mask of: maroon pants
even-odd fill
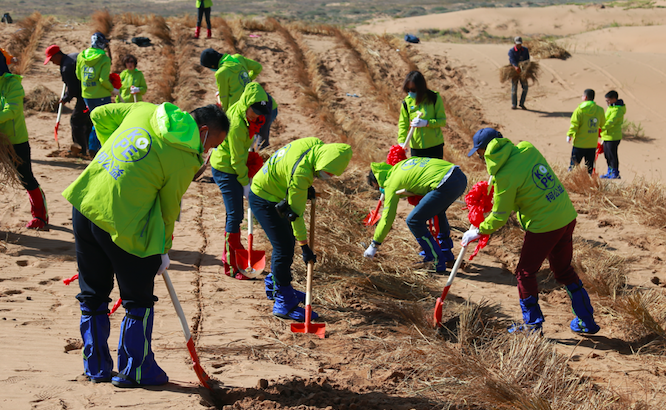
[[[557,230],[544,233],[538,233],[526,232],[519,262],[516,271],[520,298],[524,299],[533,296],[538,297],[538,285],[536,274],[540,269],[544,260],[548,258],[551,270],[554,274],[555,279],[566,286],[578,282],[579,278],[571,264],[573,252],[572,236],[576,223],[575,219],[564,227]]]

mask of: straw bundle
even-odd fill
[[[526,61],[519,63],[521,69],[521,73],[519,75],[512,65],[507,65],[500,68],[500,82],[504,83],[509,80],[520,79],[524,81],[528,80],[532,80],[534,82],[538,82],[538,77],[540,73],[540,67],[538,62],[530,61]]]
[[[533,39],[525,42],[525,47],[527,47],[531,56],[537,58],[543,59],[544,58],[555,58],[564,60],[570,57],[571,55],[568,51],[563,48],[555,43],[551,41],[540,39]]]
[[[56,93],[47,88],[42,85],[38,85],[24,97],[24,104],[25,108],[32,109],[37,111],[52,112],[56,112],[58,107],[59,97]]]
[[[19,160],[14,150],[13,146],[6,135],[0,133],[0,191],[4,191],[4,188],[9,187],[19,189],[21,185],[18,172],[15,165]]]

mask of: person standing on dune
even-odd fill
[[[520,77],[521,72],[520,63],[524,61],[529,61],[530,58],[528,48],[523,46],[522,37],[518,36],[514,40],[515,45],[509,50],[508,54],[510,63],[515,69],[519,76],[512,79],[511,97],[512,101],[512,109],[517,109],[517,96],[518,82],[520,82],[522,88],[522,92],[519,105],[521,109],[526,110],[525,101],[528,90],[528,84],[527,80]]]

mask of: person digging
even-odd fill
[[[368,258],[373,258],[388,234],[395,218],[400,197],[397,191],[404,190],[423,197],[406,219],[407,225],[424,252],[424,262],[432,262],[437,273],[446,272],[446,261],[455,259],[452,252],[452,241],[450,237],[450,228],[446,214],[447,209],[464,193],[467,185],[467,177],[457,166],[441,159],[413,157],[391,166],[386,163],[372,163],[367,182],[376,189],[383,189],[385,194],[385,203],[381,219],[378,224],[371,244],[363,254]],[[439,226],[439,240],[436,240],[428,229],[427,221],[438,216]],[[440,242],[451,245],[445,253],[440,246]]]
[[[203,161],[204,152],[219,145],[225,138],[229,128],[229,122],[222,110],[213,104],[185,113],[169,102],[158,106],[144,102],[133,104],[107,104],[92,110],[91,117],[103,146],[96,157],[73,183],[62,194],[73,205],[72,218],[79,274],[80,292],[77,296],[81,311],[80,329],[83,341],[83,360],[85,375],[94,383],[111,381],[116,387],[139,387],[168,383],[168,375],[157,365],[151,345],[154,316],[154,277],[165,272],[170,262],[167,253],[171,247],[175,221],[179,217],[182,198]],[[108,305],[116,276],[123,305],[126,310],[121,326],[118,353],[118,374],[112,377],[113,364],[108,345],[110,326]]]
[[[556,280],[566,286],[575,316],[570,323],[571,330],[577,333],[594,334],[600,330],[594,319],[592,306],[587,292],[571,264],[573,252],[572,236],[576,223],[577,214],[567,192],[550,166],[541,154],[531,143],[524,141],[516,145],[493,128],[484,128],[476,132],[473,138],[474,145],[468,156],[476,153],[486,164],[488,172],[493,178],[494,195],[492,211],[478,227],[470,229],[463,236],[462,243],[463,247],[485,235],[490,235],[505,224],[514,209],[521,225],[526,232],[518,264],[515,272],[524,324],[515,324],[508,329],[511,333],[519,331],[542,332],[542,325],[545,320],[538,302],[538,284],[536,275],[546,257]]]
[[[292,280],[291,268],[296,241],[301,248],[303,260],[306,265],[311,261],[316,263],[316,256],[308,244],[304,213],[308,196],[312,194],[311,186],[315,178],[326,180],[343,173],[352,157],[352,151],[350,145],[338,143],[325,144],[317,138],[310,137],[297,140],[281,148],[267,160],[253,180],[249,197],[249,202],[253,214],[261,225],[273,248],[271,262],[271,272],[265,279],[265,289],[268,299],[274,300],[273,315],[302,322],[305,320],[305,310],[297,305],[305,301],[305,294],[294,290],[291,284]],[[310,319],[317,320],[318,314],[313,311]]]

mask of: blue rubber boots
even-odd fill
[[[304,308],[298,306],[301,301],[291,285],[279,285],[274,282],[273,293],[274,306],[273,309],[273,315],[285,319],[290,319],[301,322],[305,322],[305,312]],[[311,320],[315,320],[320,316],[312,310]]]
[[[424,236],[420,238],[417,238],[417,241],[421,247],[424,253],[424,257],[423,262],[428,262],[432,261],[435,266],[436,272],[441,273],[446,272],[446,258],[438,242],[429,234],[428,236]],[[450,247],[449,250],[450,253]]]
[[[538,296],[531,296],[524,299],[520,299],[520,305],[523,317],[523,324],[515,324],[508,328],[509,333],[522,332],[542,332],[542,323],[544,322],[544,318],[538,302]]]
[[[593,315],[594,311],[592,307],[588,293],[584,288],[581,280],[577,282],[566,286],[572,305],[572,310],[576,317],[571,321],[570,326],[571,330],[577,333],[596,334],[601,328],[595,323]]]
[[[273,297],[274,289],[274,279],[272,273],[268,273],[268,274],[264,280],[265,288],[266,295],[269,300],[274,300],[274,295]],[[306,295],[305,293],[294,289],[294,291],[300,303],[305,303]]]
[[[95,310],[91,309],[84,303],[80,303],[81,314],[80,329],[83,342],[83,358],[85,375],[94,383],[107,382],[111,380],[111,372],[113,368],[113,362],[109,351],[108,340],[110,333],[110,321],[108,315],[109,312],[107,304],[102,304]]]

